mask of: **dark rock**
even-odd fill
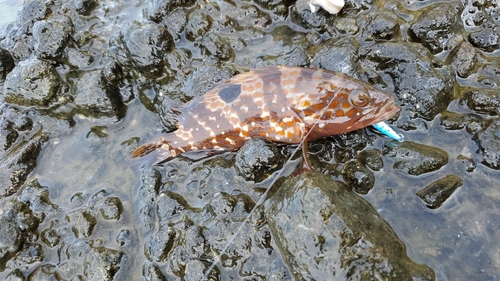
[[[32,264],[36,262],[41,262],[43,261],[45,256],[44,256],[43,252],[42,247],[40,244],[36,243],[24,243],[22,247],[19,251],[16,256],[16,261],[19,261],[28,264]]]
[[[49,19],[36,22],[33,27],[33,37],[35,40],[35,53],[38,58],[45,59],[60,59],[63,53],[63,51],[67,46],[69,40],[74,32],[72,22],[68,17],[62,16],[49,18]]]
[[[500,23],[500,17],[498,16],[500,13],[500,5],[497,0],[476,0],[472,1],[463,1],[464,9],[461,16],[466,27],[471,30],[477,30],[477,27],[485,27],[496,24],[498,26]]]
[[[454,69],[458,76],[465,78],[469,76],[473,73],[474,67],[476,63],[476,57],[477,53],[475,48],[468,42],[464,41],[459,47],[456,52],[452,57],[451,67]]]
[[[469,108],[479,113],[485,113],[491,115],[500,115],[500,97],[498,94],[498,90],[482,89],[477,89],[464,93],[460,101],[462,104],[466,104]]]
[[[448,155],[445,151],[438,148],[412,142],[406,141],[401,143],[389,142],[384,143],[383,154],[393,158],[395,162],[393,165],[394,169],[402,170],[411,175],[419,175],[437,170],[447,164],[448,160]]]
[[[12,147],[12,146],[16,141],[17,140],[19,135],[17,131],[13,128],[14,124],[8,120],[4,120],[1,125],[0,128],[0,148],[4,150],[7,150]]]
[[[153,230],[155,226],[156,211],[156,207],[160,186],[162,185],[161,178],[161,174],[157,169],[152,168],[143,170],[141,176],[141,184],[138,193],[138,201],[139,215],[138,213],[139,221],[139,225],[141,229],[145,234]]]
[[[297,0],[294,5],[292,11],[291,18],[293,22],[300,26],[307,28],[313,28],[319,31],[324,31],[328,27],[333,25],[333,16],[327,12],[323,10],[318,11],[317,13],[313,13],[310,9],[309,2],[306,0]]]
[[[59,245],[60,241],[61,241],[61,237],[57,232],[56,230],[52,228],[50,228],[43,230],[41,233],[41,239],[44,244],[51,248],[55,247],[55,246]]]
[[[0,225],[2,226],[0,229],[0,271],[4,271],[6,269],[6,265],[9,260],[14,257],[27,241],[29,236],[33,234],[32,232],[37,230],[39,223],[39,219],[37,219],[29,208],[29,206],[21,202],[15,200],[11,200],[3,204],[0,216]]]
[[[419,16],[413,21],[408,30],[408,34],[413,41],[421,43],[429,49],[434,55],[445,50],[450,50],[454,48],[455,40],[450,40],[455,36],[460,35],[463,31],[458,11],[456,5],[450,4],[436,4],[429,7],[421,12]]]
[[[384,164],[381,155],[381,151],[377,149],[368,149],[361,151],[360,154],[359,153],[358,158],[361,163],[369,168],[374,171],[380,171],[384,166]]]
[[[167,281],[167,279],[162,273],[159,267],[153,263],[147,262],[143,265],[142,272],[142,274],[146,281]]]
[[[2,190],[0,193],[0,197],[3,197],[11,195],[17,191],[24,183],[30,173],[37,165],[37,159],[43,146],[48,140],[48,135],[44,134],[40,134],[34,136],[26,142],[24,142],[4,160],[3,167],[0,171],[0,180],[3,184]]]
[[[99,4],[98,0],[83,0],[79,1],[75,1],[74,5],[76,10],[79,14],[87,16],[91,14],[92,12]]]
[[[480,131],[473,136],[473,140],[477,146],[476,156],[479,157],[479,161],[485,165],[493,169],[499,170],[500,168],[500,120],[496,120],[483,130]]]
[[[173,48],[173,39],[166,28],[158,24],[152,23],[141,23],[136,21],[132,21],[123,28],[118,35],[110,40],[110,45],[112,48],[111,56],[115,57],[122,66],[130,66],[135,68],[143,75],[149,78],[155,78],[161,76],[166,66],[165,57]]]
[[[359,26],[355,18],[347,17],[339,17],[334,19],[334,26],[336,30],[343,34],[347,34],[354,35],[358,33],[359,31]]]
[[[343,183],[332,181],[329,176],[314,172],[286,179],[280,188],[266,203],[265,213],[273,236],[296,278],[307,280],[349,279],[426,280],[435,280],[434,272],[428,266],[416,264],[407,257],[405,247],[389,225],[366,200],[351,192]]]
[[[189,75],[182,86],[181,90],[185,96],[191,99],[204,95],[207,91],[213,88],[220,83],[232,77],[232,73],[214,66],[203,66],[198,68]]]
[[[468,156],[462,155],[458,155],[456,159],[456,167],[457,165],[459,169],[470,173],[474,171],[476,169],[476,165],[474,161]]]
[[[38,179],[34,179],[29,181],[24,187],[21,194],[18,198],[18,200],[30,206],[30,208],[33,212],[46,214],[53,213],[59,210],[59,206],[51,202],[49,188],[46,186],[42,186],[38,181]]]
[[[416,193],[426,204],[428,208],[433,209],[439,208],[452,194],[457,188],[463,185],[463,182],[461,178],[455,175],[449,175],[432,183],[428,186],[421,190]]]
[[[116,273],[120,270],[122,258],[126,255],[123,251],[121,251],[103,247],[93,247],[89,254],[85,258],[83,265],[84,274],[88,279],[93,280],[114,280]]]
[[[276,146],[268,143],[261,139],[253,139],[248,141],[241,147],[237,153],[235,163],[235,168],[238,174],[249,181],[259,182],[269,177],[274,172],[280,168],[283,164],[283,158],[278,154],[278,150]]]
[[[186,27],[186,38],[191,41],[196,41],[209,31],[213,23],[213,19],[201,11],[197,10],[189,15],[188,21]]]
[[[99,210],[104,219],[109,220],[120,220],[121,216],[123,212],[123,206],[120,199],[116,197],[108,197],[99,204]]]
[[[480,31],[471,33],[468,38],[470,43],[475,47],[487,52],[492,52],[500,49],[500,35],[492,29],[488,28]]]
[[[272,11],[275,14],[280,16],[284,18],[288,15],[289,9],[295,2],[296,1],[290,0],[275,0],[271,1],[265,0],[256,0],[255,3],[257,4],[261,7],[266,10]]]
[[[231,46],[231,45],[228,39],[214,34],[215,33],[208,33],[199,40],[197,44],[201,51],[202,55],[209,57],[211,56],[216,58],[220,61],[234,61],[235,57],[235,53]]]
[[[101,71],[94,71],[83,74],[78,80],[75,86],[75,95],[74,102],[76,111],[86,116],[98,118],[103,116],[116,117],[118,120],[124,117],[126,111],[126,107],[123,103],[119,88],[115,85],[109,83],[105,80]]]
[[[13,58],[9,52],[7,50],[0,48],[0,84],[4,82],[8,73],[15,67]]]
[[[176,232],[172,229],[167,229],[164,231],[160,230],[155,232],[150,236],[146,240],[144,244],[144,253],[147,259],[153,262],[164,262],[168,259],[169,253],[173,247],[174,241],[180,239],[176,236]]]
[[[312,53],[314,56],[310,64],[315,67],[344,73],[355,78],[360,78],[358,57],[357,53],[358,43],[352,38],[341,37],[339,38],[331,39],[324,42],[318,46],[312,48]]]
[[[158,23],[160,23],[166,16],[171,14],[175,10],[179,8],[188,7],[192,6],[197,2],[194,0],[146,0],[146,6],[143,10],[143,15],[149,19]]]
[[[373,187],[375,183],[375,177],[371,171],[370,171],[363,165],[357,161],[348,161],[344,166],[342,171],[344,182],[356,192],[360,194],[367,194]]]
[[[475,133],[479,130],[486,127],[490,122],[475,114],[461,114],[448,111],[444,111],[440,117],[440,123],[445,129],[450,130],[460,130],[466,128],[467,132],[471,134]]]
[[[417,112],[418,116],[427,120],[431,120],[446,108],[453,97],[453,76],[449,68],[445,67],[438,69],[434,67],[433,58],[429,51],[419,44],[413,43],[403,43],[388,42],[384,43],[379,43],[369,46],[361,48],[360,53],[365,64],[374,65],[377,71],[381,71],[387,73],[391,77],[394,88],[389,90],[395,93],[405,108],[413,112]]]
[[[67,214],[66,217],[67,222],[71,224],[73,233],[77,238],[86,237],[91,237],[93,230],[97,223],[97,219],[87,210],[78,209]]]
[[[399,35],[400,33],[400,26],[401,24],[395,14],[391,12],[381,11],[377,11],[375,12],[371,12],[363,16],[362,18],[364,22],[360,24],[365,27],[362,32],[364,37],[368,40],[389,40]]]
[[[50,11],[47,7],[45,1],[34,0],[36,1],[31,1],[24,5],[22,10],[20,18],[23,32],[27,34],[31,34],[32,30],[33,24],[37,21],[44,19]]]
[[[62,82],[60,76],[52,65],[46,61],[45,61],[34,58],[28,60],[22,61],[7,75],[4,85],[3,91],[4,97],[6,102],[26,106],[44,106],[48,105],[52,98],[56,96]]]
[[[58,272],[57,271],[57,267],[54,265],[48,264],[44,264],[46,265],[41,265],[31,272],[32,273],[28,276],[28,280],[61,280],[61,278]]]
[[[16,268],[8,274],[5,280],[6,281],[25,281],[26,279],[26,278],[22,272],[17,268]]]

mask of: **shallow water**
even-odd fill
[[[477,169],[467,173],[456,157],[469,149],[474,157],[476,148],[471,145],[471,136],[465,131],[448,131],[439,126],[439,116],[433,121],[426,124],[430,127],[424,131],[403,132],[406,140],[441,148],[449,154],[449,163],[439,170],[419,176],[412,176],[392,168],[391,158],[383,157],[385,166],[381,171],[373,172],[376,178],[375,186],[365,197],[389,223],[407,247],[408,254],[414,261],[428,265],[435,271],[438,280],[493,280],[500,275],[500,234],[498,220],[500,213],[500,171],[493,170],[477,162]],[[134,138],[140,138],[141,143],[160,133],[162,127],[159,119],[136,99],[129,104],[126,117],[117,123],[77,116],[75,125],[70,133],[51,139],[44,148],[30,179],[37,178],[41,184],[49,187],[52,202],[60,206],[65,213],[86,205],[91,197],[103,190],[110,196],[119,197],[124,207],[122,218],[117,222],[100,220],[92,236],[97,238],[104,247],[119,248],[116,238],[123,228],[135,232],[135,241],[126,248],[128,258],[123,263],[116,280],[127,278],[139,281],[142,271],[144,240],[147,234],[137,224],[137,199],[140,183],[140,172],[129,169],[130,154],[133,148]],[[166,164],[165,173],[175,182],[171,190],[181,193],[191,206],[202,207],[208,198],[221,191],[247,193],[256,202],[261,192],[254,189],[256,185],[235,175],[234,170],[216,166],[220,171],[207,171],[203,163],[217,159],[231,159],[235,154],[230,153],[193,163],[178,158]],[[274,37],[268,34],[253,40],[248,40],[250,44],[238,50],[235,65],[242,67],[266,65],[265,56],[294,56],[293,49],[288,49],[286,43],[276,44]],[[437,210],[429,210],[416,194],[420,189],[449,174],[458,175],[465,183]],[[111,2],[102,2],[110,9],[100,15],[110,20],[104,34],[113,34],[115,28],[132,19],[140,20],[141,4],[117,7]],[[216,188],[210,190],[200,190],[201,183],[190,181],[189,174],[209,173]],[[203,59],[192,43],[182,38],[178,45],[192,50],[195,58]],[[64,213],[47,219],[38,229],[44,229],[55,220],[64,221]],[[388,139],[378,135],[371,147],[381,150]],[[57,262],[57,254],[47,248],[45,262]],[[11,9],[17,1],[2,1],[0,5],[3,14],[4,7]],[[91,131],[97,130],[105,134],[99,136]],[[288,22],[281,25],[299,28]],[[464,85],[472,81],[460,81]],[[234,177],[227,179],[228,173]],[[275,47],[281,44],[282,50]],[[269,31],[277,26],[271,25]],[[303,58],[297,57],[299,63]]]

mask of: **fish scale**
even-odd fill
[[[385,120],[398,112],[400,108],[395,105],[393,96],[377,89],[366,83],[352,78],[340,73],[310,68],[276,66],[256,69],[236,76],[210,90],[206,94],[187,103],[181,108],[176,131],[164,134],[138,148],[133,152],[132,157],[140,160],[139,165],[143,167],[167,161],[181,154],[194,159],[217,153],[238,150],[249,138],[260,137],[276,143],[299,144],[306,135],[306,141],[318,138],[353,131]]]

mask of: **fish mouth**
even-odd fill
[[[382,113],[378,118],[377,117],[374,123],[376,123],[384,121],[393,117],[400,111],[400,107],[392,102],[390,102],[380,108],[379,112],[383,112]]]

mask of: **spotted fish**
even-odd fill
[[[210,90],[206,94],[187,103],[179,110],[180,114],[176,131],[164,134],[138,148],[133,152],[132,157],[137,158],[141,167],[149,166],[167,161],[181,154],[194,158],[226,151],[233,151],[239,149],[245,141],[254,137],[260,137],[273,142],[289,144],[299,144],[305,137],[305,142],[322,137],[349,132],[386,120],[396,114],[399,110],[392,95],[376,89],[367,83],[351,78],[341,73],[308,68],[281,66],[275,66],[256,69],[236,76]],[[305,150],[303,149],[306,165]]]

